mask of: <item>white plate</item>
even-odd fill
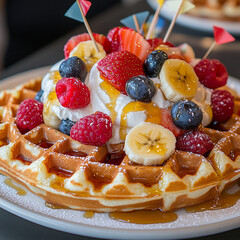
[[[4,182],[5,177],[0,174],[0,207],[12,213],[35,223],[58,230],[81,235],[92,237],[115,239],[175,239],[202,236],[216,233],[240,227],[240,201],[234,206],[227,209],[194,213],[186,213],[184,209],[177,211],[178,217],[176,221],[170,223],[141,225],[142,224],[131,224],[110,219],[107,213],[95,213],[93,218],[88,219],[83,216],[85,212],[65,209],[52,209],[45,206],[45,201],[27,190],[27,195],[23,196],[18,195],[14,189],[7,186]],[[48,68],[41,68],[13,76],[0,84],[0,90],[9,86],[20,84],[26,81],[30,78],[42,75],[46,72]],[[230,85],[234,86],[236,90],[240,92],[240,82],[236,79],[230,77]],[[231,189],[232,191],[236,190],[237,186],[235,186],[235,189]]]
[[[213,25],[215,25],[223,28],[232,33],[239,34],[240,32],[240,22],[232,22],[217,20],[192,16],[185,14],[181,14],[183,15],[178,16],[176,23],[193,29],[208,32],[213,32]],[[167,8],[164,4],[163,7],[160,13],[162,16],[171,21],[174,17],[174,13]],[[150,6],[155,10],[156,10],[157,6],[157,2],[154,0],[147,0]]]

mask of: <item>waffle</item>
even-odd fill
[[[240,0],[192,0],[192,1],[196,6],[196,8],[192,9],[189,13],[189,14],[199,16],[216,19],[230,21],[240,21]]]
[[[196,154],[180,151],[176,151],[162,166],[144,166],[133,163],[124,155],[123,144],[113,145],[109,147],[104,146],[98,147],[83,145],[60,132],[43,124],[25,133],[16,126],[16,111],[21,101],[28,98],[34,98],[35,94],[40,89],[41,79],[35,79],[15,89],[1,92],[0,97],[0,172],[12,178],[17,182],[43,198],[48,202],[69,208],[81,210],[92,210],[97,212],[130,211],[140,209],[155,209],[159,208],[164,211],[171,211],[183,207],[189,206],[217,198],[222,191],[232,185],[240,176],[240,117],[233,114],[231,119],[217,127],[223,131],[207,128],[202,129],[209,134],[215,146],[207,158]],[[240,110],[240,99],[236,99],[236,111]]]

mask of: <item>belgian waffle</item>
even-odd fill
[[[240,21],[240,0],[192,0],[192,1],[196,6],[196,8],[192,9],[189,14],[205,17],[209,18],[213,18],[221,20],[234,21]]]
[[[240,116],[233,114],[230,120],[217,127],[223,131],[207,128],[202,129],[209,134],[215,146],[207,157],[177,150],[162,166],[144,166],[132,163],[124,153],[122,144],[113,145],[109,148],[105,146],[97,147],[83,145],[58,131],[43,124],[25,133],[16,126],[16,112],[21,101],[28,98],[34,98],[35,94],[40,89],[41,79],[36,79],[14,89],[1,92],[0,97],[0,173],[10,177],[47,201],[51,203],[78,210],[93,210],[98,212],[129,211],[140,209],[154,209],[159,208],[164,211],[169,211],[207,201],[218,197],[219,193],[234,183],[240,176]],[[240,99],[236,99],[236,111],[240,110]]]

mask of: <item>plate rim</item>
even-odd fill
[[[234,34],[239,34],[240,32],[240,22],[234,22],[222,21],[215,19],[209,19],[202,17],[193,16],[189,15],[184,15],[179,16],[177,19],[176,23],[180,25],[184,26],[188,28],[195,29],[199,30],[203,32],[213,32],[213,25],[221,26],[222,27],[226,29],[230,32]],[[167,9],[164,5],[163,8],[161,12],[160,11],[160,15],[169,20],[171,20],[174,15],[174,13]],[[154,0],[146,0],[152,9],[156,10],[157,5],[157,2]]]
[[[117,235],[117,239],[171,239],[188,238],[204,236],[218,233],[234,229],[240,227],[240,217],[235,217],[222,221],[213,223],[209,223],[205,225],[188,227],[184,228],[162,229],[149,229],[151,230],[143,229],[129,229],[121,228],[96,226],[88,224],[71,222],[66,220],[61,219],[31,210],[27,208],[21,206],[2,197],[0,197],[0,207],[9,212],[22,218],[32,222],[46,227],[65,232],[73,234],[81,235],[91,237],[98,237],[100,236],[107,239],[111,239]],[[51,66],[45,66],[47,67],[38,68],[11,76],[4,79],[0,82],[0,87],[13,79],[12,83],[19,82],[24,83],[23,79],[29,80],[28,77],[30,76],[33,78],[46,73]],[[230,84],[240,84],[239,80],[233,77],[229,77]]]

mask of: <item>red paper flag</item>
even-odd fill
[[[90,1],[82,0],[77,0],[78,2],[81,6],[84,16],[86,16],[86,15],[88,11],[91,6],[91,2]]]
[[[219,45],[230,42],[235,41],[235,38],[224,29],[216,26],[213,26],[214,32],[214,37],[217,44]]]

